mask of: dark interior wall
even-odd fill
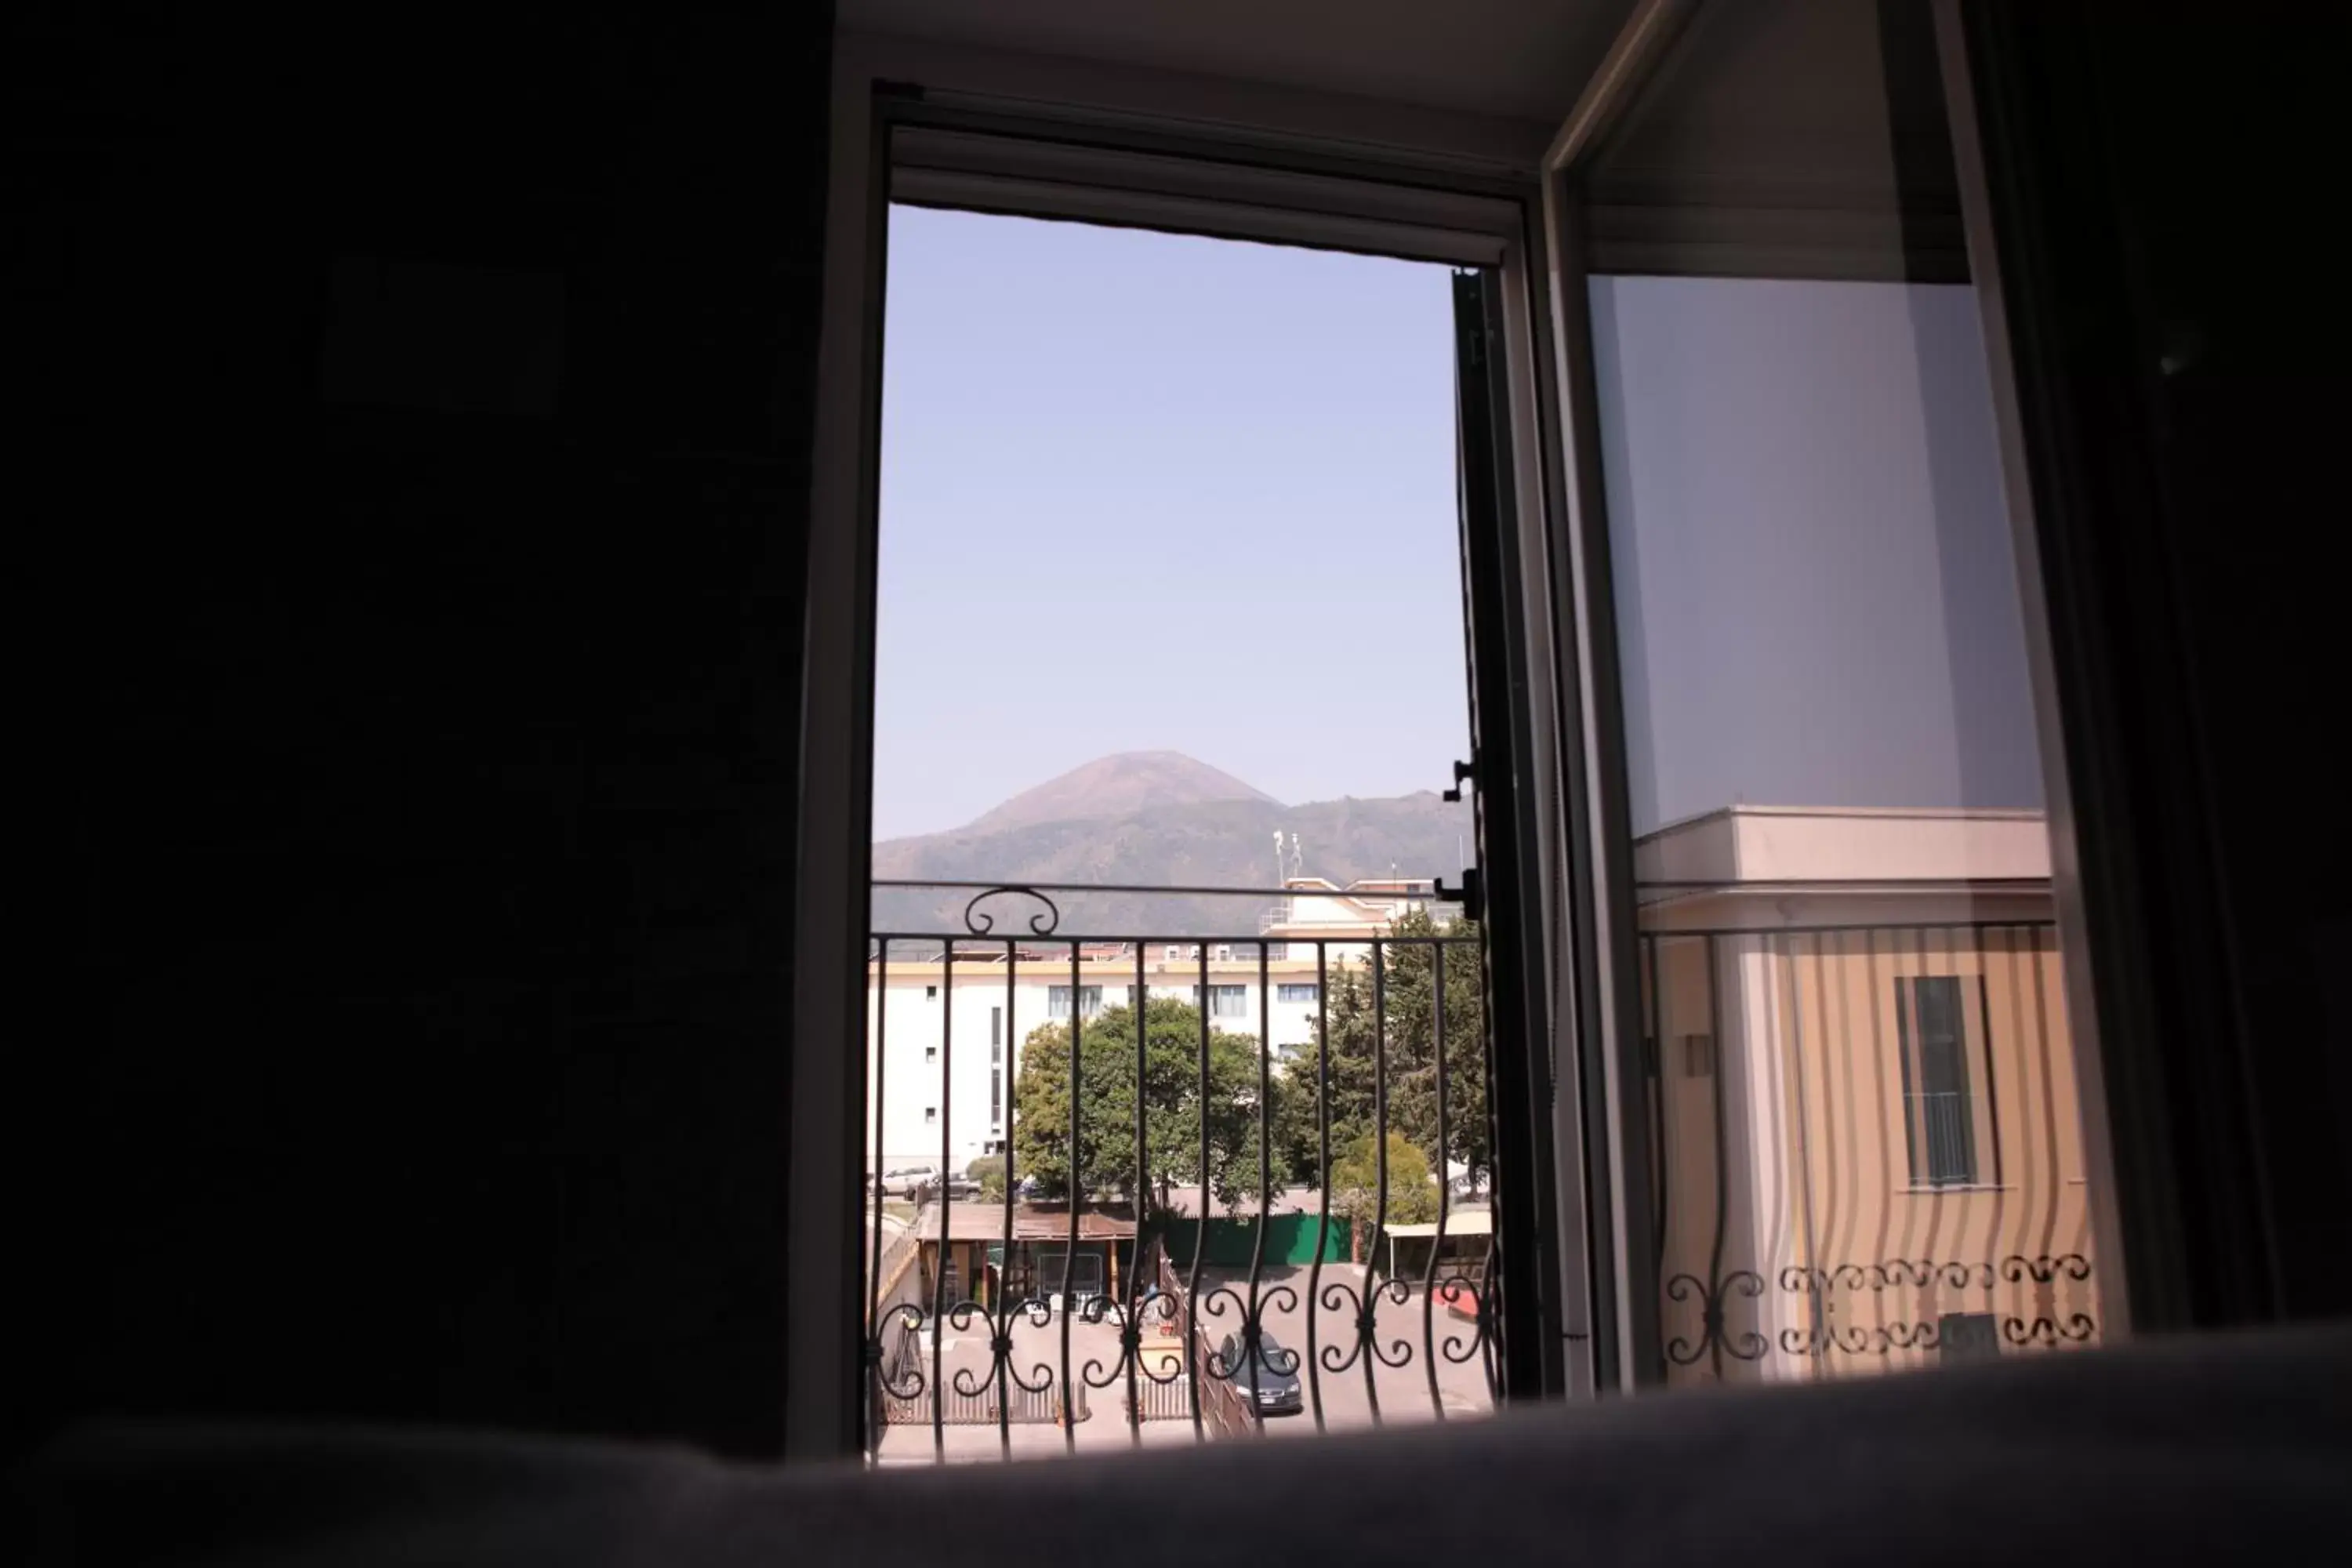
[[[2342,979],[2352,943],[2342,731],[2352,683],[2342,611],[2343,450],[2351,353],[2333,208],[2315,198],[2341,163],[2341,17],[2291,4],[2104,5],[1990,0],[1967,7],[2042,548],[2098,984],[2099,1014],[2137,1324],[2164,1329],[2352,1313],[2352,1018]]]
[[[110,7],[32,6],[10,47],[10,378],[38,396],[8,509],[32,544],[61,805],[44,823],[69,863],[62,962],[41,983],[60,1020],[11,1096],[14,1239],[40,1283],[9,1379],[16,1419],[38,1424],[78,1410],[356,1416],[683,1438],[741,1455],[776,1450],[784,1391],[785,1170],[803,560],[820,262],[831,8],[795,4],[555,12],[530,26],[404,7],[280,29],[207,7],[142,21]]]

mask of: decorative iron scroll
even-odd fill
[[[1770,1348],[1762,1335],[1748,1328],[1734,1337],[1727,1332],[1726,1308],[1731,1295],[1751,1300],[1760,1297],[1765,1288],[1762,1278],[1751,1270],[1738,1269],[1707,1282],[1687,1273],[1675,1275],[1664,1287],[1667,1299],[1680,1303],[1696,1297],[1701,1309],[1701,1333],[1696,1342],[1678,1335],[1664,1346],[1669,1362],[1687,1367],[1712,1352],[1721,1352],[1743,1362],[1759,1359]]]
[[[966,905],[962,917],[966,930],[972,937],[987,937],[995,931],[995,917],[980,910],[980,905],[991,899],[1007,895],[1034,900],[1043,909],[1031,914],[1027,922],[1030,933],[1039,936],[1052,935],[1058,928],[1061,912],[1055,901],[1037,889],[1023,885],[1005,885],[977,893]]]
[[[2054,1256],[2009,1255],[1996,1261],[1976,1262],[1893,1259],[1866,1264],[1843,1263],[1829,1267],[1790,1266],[1780,1270],[1780,1288],[1786,1293],[1812,1295],[1820,1305],[1811,1326],[1783,1328],[1779,1337],[1781,1350],[1794,1355],[1885,1355],[1899,1350],[1939,1349],[1940,1322],[1926,1316],[1872,1324],[1842,1323],[1836,1320],[1832,1292],[1868,1290],[1878,1294],[1893,1289],[1992,1292],[1999,1282],[2035,1286],[2034,1315],[2002,1314],[1999,1328],[2004,1342],[2021,1347],[2090,1342],[2097,1336],[2096,1320],[2085,1312],[2060,1313],[2053,1299],[2055,1281],[2089,1281],[2094,1267],[2083,1254],[2070,1253]]]

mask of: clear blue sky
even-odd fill
[[[1451,285],[1442,266],[977,214],[898,208],[891,213],[881,484],[875,831],[877,839],[958,826],[1016,792],[1109,752],[1167,748],[1189,753],[1289,803],[1441,787],[1468,743],[1454,488]]]

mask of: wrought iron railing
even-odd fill
[[[880,1206],[873,1214],[867,1284],[869,1441],[878,1453],[887,1427],[927,1422],[934,1458],[946,1458],[950,1426],[993,1421],[1000,1456],[1013,1455],[1012,1427],[1028,1412],[1050,1411],[1074,1449],[1088,1392],[1116,1389],[1129,1442],[1139,1445],[1146,1421],[1188,1421],[1194,1439],[1261,1430],[1281,1394],[1265,1384],[1296,1376],[1313,1427],[1386,1420],[1423,1397],[1434,1418],[1495,1403],[1498,1385],[1493,1226],[1470,1262],[1447,1254],[1448,1226],[1461,1206],[1445,1177],[1449,1154],[1490,1171],[1488,1053],[1478,1018],[1465,1018],[1461,987],[1477,983],[1480,939],[1475,932],[1425,929],[1330,942],[1288,940],[1281,961],[1256,937],[1064,934],[1054,887],[878,882],[877,887],[974,887],[959,931],[875,931],[869,934],[869,1099],[875,1165],[888,1158],[890,1096],[904,1092],[892,1061],[891,968],[909,953],[938,969],[936,1035],[924,1039],[920,1094],[937,1085],[936,1155],[943,1173],[959,1168],[957,1087],[959,973],[1003,974],[988,1067],[1003,1076],[1001,1191],[981,1201],[941,1191],[911,1232],[930,1247],[924,1299],[881,1300],[890,1247]],[[1206,997],[1218,947],[1255,957],[1255,1079],[1233,1108],[1255,1118],[1254,1218],[1245,1271],[1211,1271],[1213,1047],[1223,1029],[1201,1006],[1192,1068],[1200,1143],[1184,1160],[1197,1198],[1190,1257],[1175,1258],[1149,1242],[1158,1225],[1150,1124],[1170,1109],[1152,1103],[1148,1015],[1152,998]],[[1067,995],[1097,984],[1134,999],[1133,1146],[1090,1162],[1115,1180],[1089,1181],[1083,1047],[1102,1020],[1052,1018],[1034,986],[1039,953],[1066,953]],[[1059,1030],[1069,1177],[1055,1236],[1041,1237],[1024,1203],[1014,1045],[1040,1025]],[[1436,1237],[1418,1279],[1390,1279],[1331,1258],[1334,1239],[1370,1234],[1369,1258],[1408,1196],[1391,1184],[1391,1134],[1410,1131],[1427,1140]],[[1276,1194],[1274,1105],[1278,1073],[1312,1122],[1305,1184],[1316,1194],[1314,1247],[1303,1280],[1271,1274],[1265,1247]],[[1116,1210],[1104,1189],[1126,1187],[1135,1226],[1118,1287],[1060,1307],[1015,1256],[1021,1247],[1103,1245],[1115,1259],[1122,1237],[1083,1223]],[[1273,1042],[1273,963],[1304,964],[1310,948],[1317,997],[1312,1040],[1286,1053]],[[1369,1147],[1371,1182],[1335,1213],[1335,1122],[1345,1120]],[[948,1266],[958,1244],[988,1247],[993,1281]],[[1366,1005],[1333,1032],[1334,978]],[[1411,1028],[1391,1015],[1401,976],[1413,984]],[[953,1222],[958,1210],[987,1215],[990,1228],[964,1237]],[[1171,943],[1196,956],[1179,965],[1164,958]],[[1340,1379],[1350,1384],[1346,1414],[1334,1407]],[[1428,1014],[1424,1053],[1418,1006],[1425,984]],[[1024,965],[1034,984],[1024,1007]]]
[[[1670,1378],[1768,1379],[1904,1366],[2097,1341],[2098,1301],[2074,1091],[2052,922],[2028,921],[1646,931],[1640,938],[1662,1341]],[[1917,1046],[1897,1014],[1905,984],[1948,979],[1966,999],[1964,1060],[1968,1087],[1925,1097],[1906,1090],[1902,1053]]]

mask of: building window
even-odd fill
[[[1049,1017],[1066,1018],[1070,1016],[1072,987],[1066,985],[1049,986]],[[1081,1016],[1091,1017],[1099,1014],[1102,1008],[1102,988],[1099,984],[1078,987]]]
[[[1208,1013],[1213,1018],[1236,1018],[1247,1016],[1247,986],[1239,984],[1213,985],[1208,988]],[[1192,988],[1196,1004],[1200,995],[1200,986]]]
[[[926,1000],[936,999],[938,994],[938,986],[934,984],[927,984],[925,988]]]
[[[935,1046],[926,1046],[925,1050],[925,1060],[927,1064],[937,1062],[939,1056],[939,1047]]]
[[[1001,1005],[991,1008],[991,1125],[1001,1125],[1003,1119],[1003,1009]]]
[[[1176,944],[1166,944],[1163,949],[1163,960],[1167,962],[1173,962],[1179,960],[1181,956],[1181,948]]]
[[[1318,986],[1314,983],[1279,983],[1276,991],[1277,1002],[1297,1004],[1313,1004],[1318,999]]]
[[[1906,1144],[1912,1184],[1918,1186],[1973,1185],[1981,1182],[1975,1127],[1978,1118],[1969,1070],[1963,983],[1960,976],[1920,976],[1895,979],[1896,1019]]]
[[[924,1114],[926,1123],[936,1123],[938,1117],[938,1107],[926,1107]]]

